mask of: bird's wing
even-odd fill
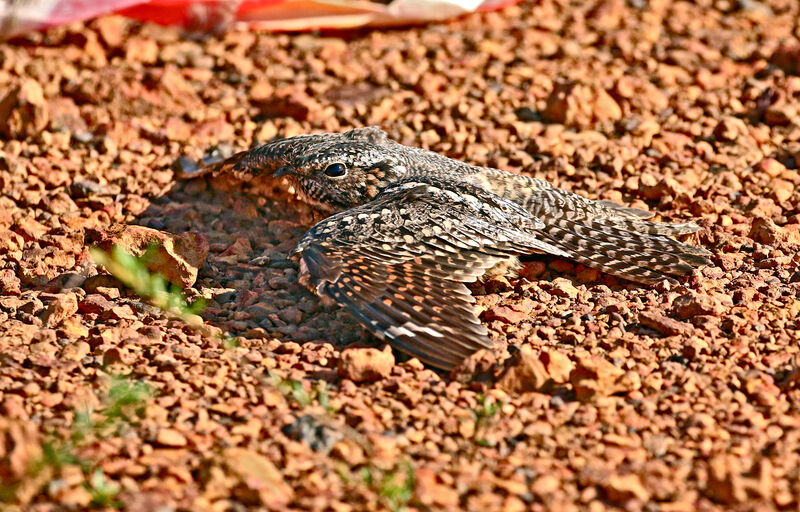
[[[474,300],[464,283],[473,282],[490,267],[514,254],[542,251],[569,256],[569,254],[537,238],[536,233],[543,225],[518,205],[487,192],[476,189],[458,190],[430,183],[406,182],[384,193],[373,201],[323,220],[307,233],[296,249],[301,256],[301,270],[304,282],[321,296],[328,296],[346,308],[374,335],[389,342],[398,349],[438,368],[450,369],[478,349],[491,347],[485,327],[481,325],[474,311]]]
[[[620,205],[611,201],[603,200],[597,200],[593,202],[598,207],[600,207],[608,211],[612,214],[631,219],[645,220],[653,217],[654,213],[649,211],[627,206]]]

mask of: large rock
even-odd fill
[[[175,448],[185,447],[188,443],[187,439],[184,434],[177,430],[172,428],[160,428],[156,437],[156,444],[166,447]]]
[[[558,123],[577,128],[589,128],[595,123],[599,123],[618,120],[622,118],[622,110],[615,100],[603,88],[576,83],[567,83],[557,85],[549,97],[542,115],[543,119],[549,122]]]
[[[789,74],[800,75],[800,44],[794,43],[786,43],[779,46],[775,51],[770,58],[770,63],[782,69]]]
[[[640,476],[635,474],[629,474],[623,475],[615,474],[610,476],[606,481],[602,483],[602,487],[608,500],[612,503],[619,505],[624,505],[632,500],[637,500],[641,502],[645,502],[650,498],[650,494],[643,484]]]
[[[42,86],[36,80],[28,79],[20,85],[10,89],[8,93],[0,99],[0,134],[12,139],[22,139],[35,136],[47,126],[49,119],[48,105],[44,97]]]
[[[535,304],[532,300],[526,298],[519,302],[508,305],[496,305],[488,309],[484,315],[484,319],[488,321],[497,320],[505,323],[516,324],[528,320]]]
[[[571,373],[569,377],[579,401],[587,401],[595,398],[623,392],[635,391],[641,387],[641,383],[636,374],[627,373],[601,357],[595,356],[583,356],[578,359],[575,369]]]
[[[271,461],[256,451],[243,448],[233,447],[223,451],[220,458],[220,464],[211,469],[211,478],[207,486],[207,493],[219,492],[223,497],[226,493],[225,489],[247,505],[258,505],[271,509],[281,509],[287,505],[293,497],[293,489],[285,482],[281,473]]]
[[[209,243],[203,235],[193,232],[176,235],[141,226],[116,224],[94,235],[94,246],[108,252],[116,245],[135,256],[143,256],[151,246],[155,249],[146,264],[151,271],[161,274],[167,280],[184,288],[190,287],[195,283],[199,269],[204,263],[209,253]]]
[[[13,253],[21,251],[25,243],[24,238],[16,232],[6,229],[0,227],[0,254]]]
[[[748,236],[756,242],[768,245],[776,245],[785,242],[793,244],[800,244],[800,230],[797,224],[784,226],[785,227],[777,226],[771,219],[764,217],[757,217],[753,219],[750,232]]]
[[[386,377],[390,374],[395,362],[390,346],[386,346],[383,351],[373,348],[349,348],[344,350],[341,354],[337,369],[340,376],[351,380],[355,382],[367,382],[379,380]]]
[[[74,293],[67,293],[57,297],[56,299],[52,301],[43,315],[42,319],[46,326],[51,327],[55,327],[59,325],[66,319],[75,314],[78,310],[78,299]]]
[[[684,320],[700,315],[705,315],[720,316],[725,312],[732,303],[726,306],[720,298],[716,296],[697,293],[695,292],[689,292],[675,299],[673,306],[674,313],[679,319]]]
[[[563,384],[567,382],[575,364],[565,355],[553,349],[546,349],[537,352],[529,346],[525,345],[521,348],[514,361],[501,376],[498,381],[498,387],[510,393],[533,392],[546,392],[557,384]]]
[[[52,475],[52,467],[44,465],[40,471],[34,472],[30,471],[42,460],[43,454],[42,449],[43,443],[36,424],[32,422],[19,419],[10,419],[0,415],[0,481],[4,490],[12,500],[23,507],[39,494],[40,490],[50,479]]]
[[[669,317],[655,310],[647,310],[640,313],[638,319],[640,324],[655,330],[664,335],[669,336],[688,334],[692,329],[692,325]]]
[[[524,345],[517,356],[515,361],[500,378],[497,385],[502,389],[510,393],[533,392],[540,392],[545,388],[552,385],[552,381],[545,365],[540,359],[538,353],[534,352],[531,347]]]
[[[20,281],[11,269],[0,270],[0,295],[20,295],[21,291],[20,285]]]

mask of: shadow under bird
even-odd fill
[[[474,299],[466,286],[497,265],[515,266],[518,256],[536,253],[557,255],[631,281],[650,284],[689,274],[698,266],[710,264],[708,251],[669,238],[698,231],[695,223],[668,224],[648,221],[652,213],[606,201],[591,200],[554,187],[547,181],[490,168],[469,165],[426,150],[396,143],[377,127],[365,127],[346,132],[305,135],[276,140],[211,165],[179,173],[180,179],[225,172],[245,180],[261,174],[286,177],[295,185],[301,198],[330,216],[310,228],[292,253],[300,257],[300,280],[314,292],[345,307],[376,337],[436,368],[450,369],[479,349],[492,347],[485,328],[474,313]]]

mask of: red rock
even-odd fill
[[[219,261],[230,263],[235,263],[249,259],[253,253],[249,239],[245,238],[238,238],[218,256],[215,259]]]
[[[58,97],[50,100],[49,105],[50,115],[49,130],[55,132],[65,132],[72,135],[81,136],[88,133],[88,128],[85,122],[81,116],[80,109],[71,98],[63,97]],[[80,198],[80,196],[73,194],[72,198]]]
[[[778,177],[786,171],[786,167],[782,163],[777,160],[773,158],[767,158],[762,160],[757,164],[756,169],[757,171],[766,173],[768,175],[773,178]]]
[[[158,58],[159,48],[157,42],[150,39],[141,37],[136,37],[128,40],[125,44],[125,59],[129,62],[140,62],[146,64],[154,64]]]
[[[597,122],[603,122],[617,120],[622,117],[622,112],[618,104],[604,89],[572,82],[564,84],[557,85],[549,97],[542,115],[546,121],[581,128],[587,128]]]
[[[575,369],[570,373],[570,381],[574,388],[578,400],[585,401],[591,400],[597,397],[606,396],[622,392],[634,391],[639,388],[634,381],[625,377],[627,373],[601,357],[595,356],[583,356],[578,359]]]
[[[26,216],[19,219],[16,223],[13,229],[27,241],[35,241],[40,239],[51,230],[46,226],[34,219]]]
[[[307,94],[292,87],[288,87],[277,90],[265,100],[257,102],[257,105],[265,117],[291,117],[299,121],[303,121],[307,120],[312,121],[320,118],[323,112],[322,106],[313,98]]]
[[[414,479],[414,488],[415,496],[424,507],[434,509],[457,509],[459,504],[459,492],[451,486],[439,482],[437,472],[426,467],[416,468],[413,473]]]
[[[99,18],[94,21],[101,39],[108,48],[118,48],[122,46],[129,21],[127,18],[117,15],[107,15]]]
[[[550,376],[544,364],[539,358],[539,354],[534,352],[528,345],[523,345],[513,364],[507,368],[505,372],[500,378],[497,383],[500,388],[510,393],[541,392],[547,385],[552,384]]]
[[[742,475],[742,465],[740,460],[734,455],[718,455],[711,458],[708,462],[708,491],[716,500],[725,504],[731,505],[744,502],[748,499],[746,482]]]
[[[47,210],[55,214],[62,214],[77,211],[78,207],[68,194],[64,192],[58,192],[46,200],[44,206]]]
[[[198,271],[207,258],[209,250],[209,243],[203,235],[193,232],[188,232],[178,236],[146,227],[117,224],[99,232],[95,241],[95,246],[109,253],[115,245],[121,247],[127,252],[135,256],[143,256],[150,246],[155,247],[155,251],[151,252],[146,263],[148,269],[161,275],[169,281],[185,288],[192,286],[196,280]]]
[[[4,504],[13,501],[24,509],[33,499],[41,494],[41,490],[53,477],[53,467],[46,465],[42,465],[38,472],[30,469],[38,466],[44,455],[43,450],[44,442],[41,434],[35,423],[22,419],[15,409],[14,400],[7,399],[0,403],[0,408],[4,409],[4,413],[0,418],[0,477],[3,483],[4,497]]]
[[[770,58],[770,62],[774,65],[782,69],[787,73],[796,75],[800,75],[800,43],[787,42],[779,46],[774,52]]]
[[[79,302],[78,307],[79,311],[83,313],[89,313],[98,314],[111,311],[116,306],[101,295],[97,294],[89,294]]]
[[[83,486],[77,486],[75,487],[63,487],[57,490],[54,497],[62,507],[75,509],[86,509],[92,501],[93,497],[91,493]]]
[[[755,241],[763,244],[772,245],[788,241],[791,243],[800,243],[800,233],[784,228],[777,226],[771,219],[763,217],[755,217],[752,222],[751,229],[748,236]]]
[[[115,277],[105,274],[96,274],[98,275],[88,277],[86,279],[81,287],[89,294],[98,293],[107,297],[108,298],[115,298],[119,296],[119,288],[123,287],[123,284]],[[116,289],[116,297],[109,297],[105,290]]]
[[[530,318],[530,314],[534,306],[533,300],[528,299],[523,299],[522,301],[514,303],[509,306],[503,306],[499,305],[491,307],[485,312],[484,317],[486,321],[498,320],[505,323],[516,324],[526,320]]]
[[[561,488],[561,481],[557,476],[546,474],[540,476],[532,483],[531,490],[537,496],[541,498],[554,494]]]
[[[548,267],[556,272],[561,273],[570,273],[574,271],[575,266],[573,262],[560,259],[555,259],[549,263]]]
[[[111,308],[108,316],[109,318],[124,319],[132,320],[136,319],[136,315],[131,307],[126,304],[121,305],[116,305]]]
[[[293,490],[284,480],[280,472],[270,460],[257,452],[242,448],[227,448],[222,453],[221,462],[236,481],[233,494],[246,503],[257,504],[271,508],[277,508],[287,505],[291,500],[294,494]]]
[[[613,92],[614,96],[621,98],[634,103],[640,103],[656,112],[668,108],[669,104],[669,99],[665,93],[658,87],[648,80],[628,75],[623,75],[616,83]],[[633,133],[643,138],[646,142],[652,140],[653,136],[657,134],[661,131],[661,127],[658,123],[651,119],[645,119],[635,127]]]
[[[686,319],[701,315],[707,315],[718,316],[725,312],[726,309],[722,302],[714,296],[690,292],[677,298],[673,303],[673,313],[680,319]]]
[[[608,500],[612,503],[620,505],[624,505],[634,499],[645,503],[650,498],[650,494],[642,483],[641,476],[634,474],[627,474],[623,475],[617,474],[612,474],[602,483],[602,487]]]
[[[0,228],[0,254],[19,251],[22,249],[25,242],[22,236],[8,229]]]
[[[166,136],[169,140],[180,141],[186,142],[190,137],[192,132],[190,125],[178,118],[174,117],[170,117],[167,121],[164,129]]]
[[[775,178],[770,180],[769,187],[771,195],[775,198],[776,201],[781,202],[789,200],[792,196],[796,186],[790,181],[778,178]]]
[[[87,343],[82,341],[78,341],[66,345],[62,350],[60,358],[66,361],[79,361],[91,353],[91,346]]]
[[[357,466],[363,464],[366,460],[363,448],[355,441],[351,439],[344,439],[335,443],[330,452],[330,456],[335,458],[340,459],[350,466]]]
[[[551,349],[543,349],[539,357],[544,364],[548,373],[555,383],[561,384],[568,382],[571,373],[575,366],[568,356],[557,350]]]
[[[450,378],[459,382],[488,381],[493,379],[495,367],[498,363],[496,355],[491,350],[481,349],[476,352],[465,359],[454,368],[450,374]],[[415,361],[421,365],[417,359],[412,359]]]
[[[5,269],[0,271],[0,295],[20,295],[21,291],[20,286],[20,281],[11,269]]]
[[[112,347],[103,353],[103,366],[109,366],[117,364],[127,365],[132,363],[135,359],[124,347]]]
[[[572,282],[565,278],[557,278],[552,281],[552,287],[551,294],[558,296],[573,299],[577,298],[579,291],[572,283]]]
[[[374,348],[348,348],[342,351],[337,368],[338,375],[356,382],[367,382],[379,380],[389,376],[396,360],[388,344],[382,351]]]
[[[274,93],[274,86],[270,83],[266,81],[256,81],[250,88],[247,96],[252,103],[256,104],[268,101]],[[274,137],[278,133],[275,133],[263,140],[268,140]]]
[[[75,314],[78,310],[78,301],[75,293],[67,293],[57,297],[48,307],[42,317],[42,319],[46,326],[53,327],[60,325],[66,319]]]
[[[792,102],[780,101],[768,107],[764,115],[764,119],[766,123],[772,126],[784,126],[796,123],[800,114],[800,104]]]
[[[541,261],[531,261],[523,264],[522,268],[519,270],[518,275],[530,281],[533,281],[543,274],[546,269],[546,264]]]
[[[156,443],[162,446],[173,448],[177,448],[187,446],[188,442],[185,436],[180,432],[171,428],[159,428],[156,438]]]
[[[608,94],[608,92],[603,89],[596,89],[596,95],[594,99],[593,117],[595,121],[599,122],[614,121],[622,118],[622,110],[616,102],[613,97]]]
[[[602,30],[611,30],[617,28],[620,24],[625,12],[625,4],[624,0],[599,0],[586,15],[588,23],[595,28]]]
[[[655,330],[664,335],[671,336],[690,333],[692,329],[691,325],[666,316],[654,310],[649,310],[640,313],[638,319],[640,324]]]
[[[0,465],[3,469],[4,481],[11,480],[19,480],[30,477],[29,468],[42,456],[40,433],[33,422],[9,420],[4,414],[0,419],[0,460]]]
[[[592,268],[584,268],[576,273],[576,278],[580,283],[585,284],[596,282],[600,279],[601,272],[596,269]]]
[[[0,100],[0,133],[11,139],[22,139],[35,136],[47,126],[49,119],[48,105],[44,97],[42,86],[35,79],[27,79],[21,85],[11,88],[7,94]]]
[[[757,403],[762,406],[769,407],[777,403],[782,390],[775,384],[773,377],[765,373],[757,371],[751,371],[744,377],[744,390],[748,397]]]
[[[639,190],[643,198],[650,200],[656,200],[665,197],[676,197],[681,193],[685,192],[685,188],[677,180],[668,177],[664,177],[652,186],[646,185],[643,180]]]
[[[49,357],[54,357],[58,350],[57,346],[49,340],[32,343],[29,347],[32,355],[41,355]]]
[[[749,132],[747,127],[743,120],[732,116],[724,116],[718,123],[713,132],[714,136],[719,140],[726,142],[735,142],[740,136],[747,135]]]

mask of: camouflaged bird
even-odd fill
[[[672,224],[649,222],[652,213],[603,201],[591,200],[554,187],[546,181],[490,168],[472,166],[423,149],[405,146],[391,140],[380,128],[366,127],[339,134],[301,135],[271,142],[192,172],[183,172],[182,178],[227,172],[246,180],[263,173],[289,178],[306,201],[331,215],[309,229],[293,253],[300,256],[300,280],[320,296],[328,297],[349,310],[373,335],[435,367],[449,370],[475,351],[493,346],[473,309],[474,300],[464,283],[472,282],[497,265],[516,261],[518,255],[545,253],[572,259],[587,266],[639,283],[653,283],[688,274],[697,266],[709,264],[708,251],[668,238],[698,231],[694,223]]]

